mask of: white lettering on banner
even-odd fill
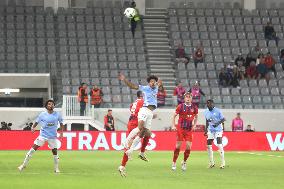
[[[121,133],[121,144],[119,145],[117,145],[117,133],[112,133],[111,136],[111,141],[112,147],[116,150],[120,150],[124,149],[123,144],[123,143],[126,139],[126,133]]]
[[[224,148],[228,143],[228,138],[225,136],[222,137],[222,142]],[[213,139],[215,140],[213,142],[216,147],[217,145],[217,139]]]
[[[99,134],[96,141],[94,146],[93,149],[96,150],[99,148],[104,148],[105,150],[109,150],[109,146],[108,144],[105,136],[104,133],[99,133]]]
[[[270,149],[274,151],[278,149],[279,150],[284,150],[284,136],[282,139],[282,143],[281,140],[282,134],[280,133],[276,134],[275,140],[273,142],[272,135],[270,133],[266,133],[266,137],[270,146]]]
[[[76,137],[76,133],[72,132],[68,133],[70,132],[66,133],[63,133],[63,137],[66,137],[66,149],[68,150],[72,150],[73,146],[72,145],[72,138]]]
[[[84,145],[88,150],[92,150],[91,144],[90,144],[92,140],[92,135],[89,133],[79,133],[78,144],[78,148],[79,150],[83,150],[84,149]]]

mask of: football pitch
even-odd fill
[[[182,172],[180,164],[184,153],[180,153],[176,171],[171,171],[172,152],[147,152],[150,162],[145,162],[137,158],[137,151],[133,156],[133,160],[128,162],[127,171],[127,178],[122,178],[117,170],[121,160],[122,152],[106,151],[60,151],[60,164],[61,174],[53,174],[53,158],[50,151],[39,151],[34,154],[27,168],[21,174],[16,168],[21,164],[25,155],[26,151],[0,151],[0,188],[7,189],[11,188],[16,189],[37,189],[41,188],[62,189],[78,188],[79,189],[92,188],[96,189],[100,188],[123,189],[175,189],[192,188],[196,189],[219,188],[228,188],[232,189],[236,188],[279,189],[284,187],[284,152],[226,152],[225,156],[227,165],[226,169],[219,169],[219,154],[215,152],[214,156],[216,163],[216,167],[211,169],[207,169],[207,153],[193,151],[189,159],[188,163],[187,172]]]

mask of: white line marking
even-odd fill
[[[240,152],[242,151],[236,153],[243,154],[247,154],[261,156],[276,157],[280,158],[284,158],[284,156],[279,155],[275,155],[269,154],[268,155],[260,153],[245,152]]]

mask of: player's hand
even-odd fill
[[[157,113],[153,114],[153,119],[156,119],[157,118],[157,114],[155,114]]]
[[[125,80],[125,76],[124,75],[120,73],[118,77],[118,79],[122,81]]]

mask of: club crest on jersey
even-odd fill
[[[54,123],[47,123],[47,126],[54,126]]]

